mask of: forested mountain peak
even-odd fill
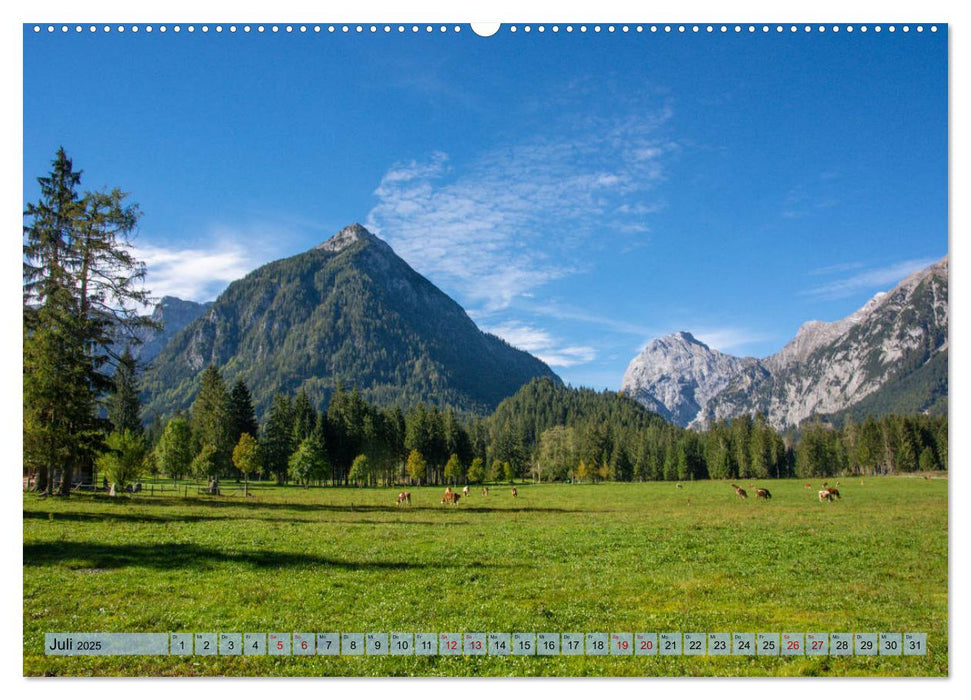
[[[390,246],[359,224],[352,224],[312,250],[265,265],[229,285],[207,311],[177,334],[159,355],[145,376],[147,415],[167,415],[190,405],[198,389],[199,373],[210,364],[218,368],[229,383],[242,378],[252,392],[258,412],[263,414],[277,392],[297,393],[303,388],[318,408],[325,406],[337,385],[358,388],[366,399],[379,405],[411,406],[420,401],[485,415],[532,378],[543,376],[559,379],[542,361],[479,329],[459,305],[395,254]]]

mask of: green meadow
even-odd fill
[[[395,506],[397,490],[254,486],[248,499],[238,491],[219,497],[201,496],[192,488],[112,498],[99,494],[43,499],[28,493],[23,498],[24,675],[35,676],[253,676],[940,676],[948,674],[948,480],[888,477],[840,480],[841,501],[823,504],[802,481],[768,481],[772,500],[740,499],[726,482],[571,485],[520,485],[515,499],[507,486],[493,486],[487,498],[476,489],[455,507],[440,505],[443,488],[412,488],[412,505]],[[927,632],[928,654],[920,657],[228,657],[45,657],[44,632],[76,632],[519,632]]]

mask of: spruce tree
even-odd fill
[[[201,448],[212,447],[216,471],[213,475],[225,473],[231,465],[232,450],[235,446],[232,434],[233,427],[230,418],[230,397],[219,371],[212,364],[203,371],[200,382],[200,389],[192,408],[192,428]]]
[[[236,380],[230,393],[230,418],[232,426],[231,437],[235,445],[243,434],[249,434],[252,438],[257,438],[259,428],[251,393],[244,381],[240,378]]]
[[[294,451],[291,402],[286,394],[279,393],[274,396],[263,432],[263,438],[261,442],[265,471],[275,475],[278,484],[284,484],[288,473],[290,456]]]
[[[136,374],[136,362],[127,346],[119,360],[114,379],[114,389],[111,395],[108,410],[108,417],[115,431],[121,433],[128,430],[137,435],[141,435],[144,431],[140,413],[141,409]]]
[[[45,493],[52,492],[51,476],[54,469],[60,469],[60,494],[69,495],[75,468],[80,468],[84,479],[92,477],[94,457],[100,450],[106,426],[97,417],[96,405],[112,387],[113,346],[127,335],[135,343],[134,329],[152,323],[138,314],[149,294],[140,288],[146,269],[131,253],[130,237],[139,218],[138,206],[125,204],[126,195],[119,190],[79,194],[81,175],[62,149],[58,150],[49,176],[39,178],[40,200],[26,206],[23,249],[24,357],[24,447],[26,463],[36,470],[35,488]]]

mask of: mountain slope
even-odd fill
[[[813,415],[842,414],[856,405],[875,414],[896,410],[938,410],[947,403],[948,265],[946,258],[908,277],[888,293],[879,293],[856,313],[833,323],[814,321],[803,324],[795,338],[774,355],[757,361],[715,355],[709,349],[710,370],[706,375],[695,371],[695,365],[686,365],[656,340],[630,365],[643,375],[656,377],[652,383],[637,383],[630,367],[622,389],[655,411],[660,403],[679,424],[701,426],[742,414],[761,413],[778,429],[796,425]],[[664,339],[670,346],[674,335]]]
[[[558,378],[543,362],[492,335],[481,332],[461,307],[400,259],[386,243],[355,223],[311,251],[265,265],[229,286],[204,315],[179,332],[159,355],[144,382],[149,397],[148,412],[164,414],[189,406],[197,390],[197,374],[213,362],[230,382],[240,376],[251,389],[259,411],[265,410],[276,391],[306,389],[315,403],[323,406],[337,383],[359,389],[368,400],[381,404],[428,402],[480,413],[487,412],[534,377]]]
[[[158,302],[150,318],[155,322],[161,325],[161,330],[143,329],[139,331],[140,344],[131,348],[132,355],[143,364],[151,362],[161,351],[165,346],[179,331],[204,313],[210,306],[212,302],[200,303],[184,300],[171,296],[165,296]]]

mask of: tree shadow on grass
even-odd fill
[[[149,513],[134,509],[128,510],[94,512],[74,511],[56,511],[52,513],[40,511],[26,511],[22,514],[24,520],[106,523],[110,522],[147,524],[190,523],[206,522],[256,520],[263,522],[291,524],[321,524],[360,525],[370,524],[377,525],[441,525],[444,521],[418,520],[324,520],[302,517],[268,516],[251,513],[214,512],[205,514]],[[449,524],[455,523],[450,519]]]
[[[309,503],[293,503],[277,501],[237,500],[231,497],[201,497],[195,498],[138,496],[131,498],[116,499],[100,495],[90,502],[97,502],[120,509],[154,506],[204,508],[219,512],[223,509],[290,511],[301,513],[331,512],[338,513],[395,513],[404,514],[417,511],[432,512],[460,511],[478,513],[578,513],[611,512],[607,510],[563,508],[526,505],[517,505],[513,507],[490,507],[463,505],[447,506],[436,502],[425,505],[398,506],[394,505]],[[25,511],[25,517],[48,517],[47,511]],[[204,516],[189,515],[170,518],[174,520],[208,519]],[[61,515],[55,511],[54,519]],[[27,514],[41,513],[36,516]]]
[[[514,568],[507,565],[498,566],[476,562],[458,567],[442,563],[421,563],[402,561],[353,561],[303,553],[260,550],[231,551],[191,544],[162,543],[158,544],[109,544],[60,541],[32,543],[23,545],[23,562],[25,567],[37,566],[66,565],[70,568],[107,570],[131,567],[144,567],[162,570],[191,569],[201,570],[224,564],[242,564],[257,568],[325,568],[361,571],[398,571],[432,569],[463,568]]]

